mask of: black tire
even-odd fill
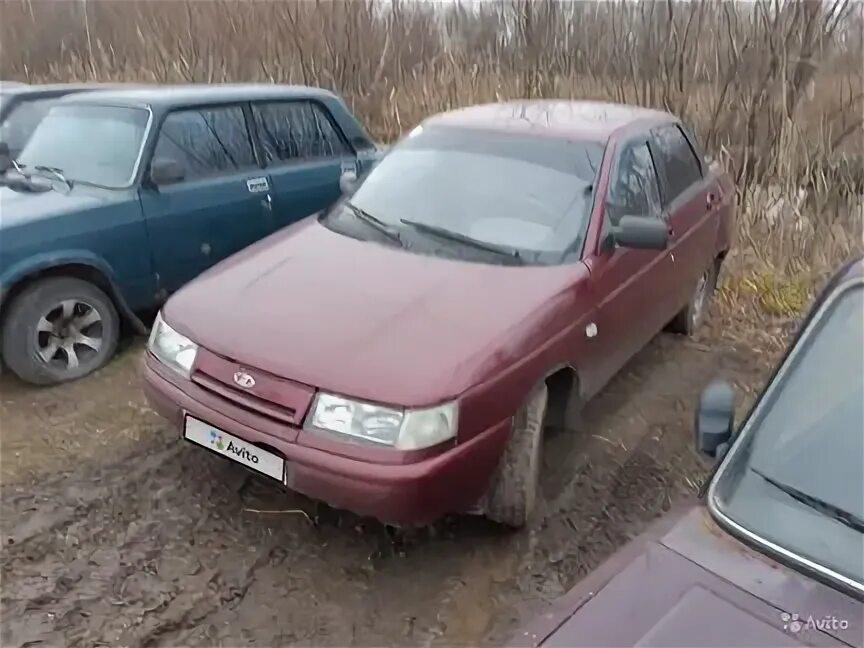
[[[17,295],[9,306],[3,325],[2,336],[2,352],[5,363],[22,381],[38,385],[52,385],[81,378],[106,364],[114,355],[119,338],[120,324],[118,313],[111,300],[100,288],[86,281],[69,277],[51,277],[34,282]],[[40,332],[39,325],[42,320],[48,321],[53,313],[55,321],[84,322],[91,310],[98,314],[98,321],[88,324],[80,331],[90,343],[68,342],[73,352],[69,354],[62,345],[61,339],[52,333]],[[49,354],[51,339],[60,344],[48,362],[39,353]],[[72,301],[72,316],[64,319],[65,312],[63,303]],[[91,347],[98,340],[98,348]],[[71,360],[73,354],[77,367]]]
[[[668,328],[672,332],[690,336],[694,335],[704,321],[711,303],[711,299],[717,284],[720,261],[717,260],[704,272],[697,283],[687,304],[671,321]]]
[[[534,509],[539,489],[539,479],[542,460],[543,431],[548,397],[547,388],[545,383],[534,390],[526,403],[515,416],[510,440],[491,483],[484,509],[486,517],[498,523],[514,528],[521,528],[528,522]]]

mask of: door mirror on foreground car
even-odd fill
[[[185,171],[182,165],[178,161],[168,158],[156,158],[151,164],[149,177],[152,184],[157,187],[176,183],[182,181],[185,176]]]
[[[734,435],[735,402],[733,389],[728,383],[721,381],[715,381],[705,388],[701,396],[696,414],[696,422],[695,426],[696,444],[698,451],[715,460],[720,460],[725,454]]]
[[[0,141],[0,175],[5,174],[13,166],[12,161],[12,157],[8,143]]]
[[[342,171],[339,182],[340,188],[343,195],[348,195],[354,192],[357,186],[358,177],[355,171],[351,170]]]
[[[664,221],[654,218],[634,216],[622,216],[613,231],[614,240],[619,246],[628,248],[662,250],[667,248],[669,234],[667,225]]]

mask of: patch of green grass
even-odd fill
[[[795,277],[769,270],[748,272],[728,280],[718,289],[717,300],[725,312],[736,311],[742,312],[756,310],[758,315],[771,318],[796,318],[802,316],[809,305],[814,284],[808,277]]]

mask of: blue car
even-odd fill
[[[264,85],[144,87],[74,94],[61,99],[45,116],[16,160],[7,155],[0,171],[0,345],[3,363],[23,380],[35,384],[53,384],[79,378],[104,365],[114,354],[122,324],[144,334],[143,313],[153,313],[172,292],[218,261],[289,224],[326,208],[340,196],[340,180],[363,174],[383,155],[339,96],[311,87]]]

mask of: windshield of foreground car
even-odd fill
[[[122,188],[131,185],[143,143],[149,112],[138,108],[90,105],[58,105],[52,108],[36,128],[17,161],[30,173],[38,166],[59,169],[72,183],[81,182],[109,188]]]
[[[711,485],[710,502],[715,511],[746,530],[758,542],[769,542],[789,553],[792,560],[804,559],[855,583],[864,591],[864,536],[861,532],[861,522],[864,518],[864,288],[860,283],[827,302],[824,313],[816,316],[778,373]]]
[[[603,156],[603,146],[589,141],[571,141],[503,132],[439,127],[429,127],[405,138],[384,157],[351,197],[351,203],[403,235],[403,239],[425,237],[440,246],[443,239],[430,231],[406,225],[403,221],[433,226],[476,241],[518,251],[533,259],[557,260],[583,236],[593,199],[592,187]],[[466,245],[451,237],[448,247],[457,247]]]

